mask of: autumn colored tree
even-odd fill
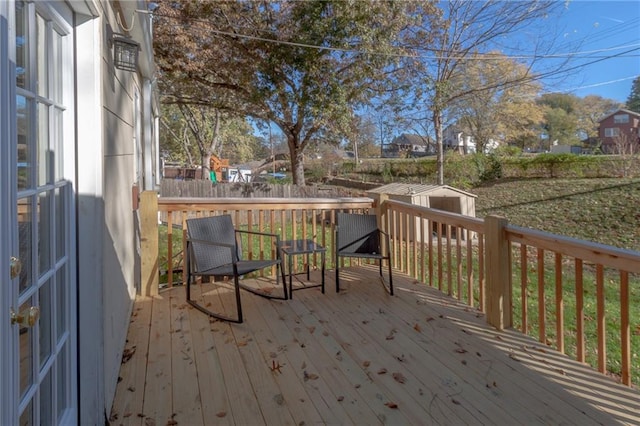
[[[497,52],[492,52],[486,55],[473,55],[468,62],[465,72],[456,82],[456,87],[461,91],[465,91],[469,94],[452,103],[452,112],[457,118],[458,126],[474,139],[477,152],[485,152],[491,141],[502,144],[530,138],[543,119],[542,109],[533,102],[541,88],[540,84],[529,79],[529,71],[526,66]]]
[[[347,129],[353,111],[393,84],[393,63],[401,51],[396,42],[406,28],[425,15],[433,12],[433,2],[305,1],[217,1],[178,0],[161,3],[154,15],[154,44],[164,102],[194,105],[205,105],[239,116],[250,116],[263,123],[274,123],[286,137],[290,154],[293,183],[305,185],[303,154],[308,145],[320,139],[324,131],[340,132]]]
[[[596,138],[598,134],[599,121],[606,116],[614,112],[618,109],[622,107],[622,104],[616,100],[604,98],[597,95],[588,95],[578,101],[574,112],[577,119],[577,126],[578,132],[588,138]]]

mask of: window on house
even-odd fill
[[[605,133],[604,131],[605,137],[615,137],[619,135],[619,128],[605,128]]]
[[[618,115],[614,115],[614,123],[618,124],[622,124],[629,123],[629,115],[627,114],[616,114]]]

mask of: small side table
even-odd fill
[[[325,261],[326,249],[312,240],[305,239],[303,240],[289,240],[281,241],[279,247],[284,262],[286,257],[288,257],[289,292],[289,297],[293,299],[293,288],[292,284],[293,278],[293,257],[297,255],[320,253],[321,257],[321,284],[309,285],[295,290],[317,287],[321,287],[323,295],[325,291]],[[307,266],[306,270],[307,280],[310,280],[310,272],[309,261],[307,261]],[[282,272],[283,284],[286,285],[286,281],[284,268],[282,268]]]

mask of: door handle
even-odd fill
[[[10,312],[11,320],[11,324],[19,324],[26,327],[33,327],[38,320],[40,315],[40,311],[38,307],[32,306],[25,309],[19,313],[17,313],[11,308]]]
[[[16,257],[12,256],[10,258],[10,271],[11,279],[15,278],[20,274],[22,266],[22,265],[21,261]]]

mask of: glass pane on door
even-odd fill
[[[18,236],[19,258],[22,265],[19,280],[19,294],[23,294],[29,287],[32,281],[32,243],[33,229],[31,197],[19,199],[17,204],[18,226]]]

